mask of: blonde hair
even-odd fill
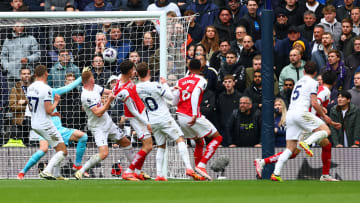
[[[286,120],[287,109],[285,104],[284,100],[280,98],[276,98],[274,102],[275,105],[276,102],[280,102],[281,103],[282,109],[280,110],[282,110],[280,122],[278,123],[278,127],[285,126]]]

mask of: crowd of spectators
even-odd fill
[[[98,11],[167,11],[168,17],[185,16],[189,23],[188,40],[184,43],[175,37],[177,32],[184,32],[185,28],[179,22],[168,28],[168,38],[174,42],[167,44],[169,56],[173,59],[183,57],[186,53],[186,60],[194,58],[201,61],[202,72],[208,83],[201,106],[201,111],[213,122],[224,137],[223,146],[236,147],[261,147],[261,122],[262,94],[261,56],[261,13],[264,8],[264,0],[6,0],[0,2],[0,10],[13,12],[22,11],[60,11],[75,12]],[[321,74],[327,71],[334,71],[337,75],[337,80],[332,90],[328,113],[336,121],[345,123],[340,131],[332,129],[333,147],[359,147],[360,136],[357,129],[350,126],[359,126],[360,106],[360,29],[360,0],[272,0],[272,6],[274,13],[273,45],[274,65],[274,93],[275,103],[274,110],[276,146],[284,146],[286,133],[284,120],[295,83],[302,77],[305,61],[312,60],[317,64],[318,80],[321,86]],[[138,20],[125,23],[106,23],[65,26],[60,24],[46,27],[26,26],[19,19],[12,28],[1,28],[0,41],[1,81],[0,122],[4,121],[5,112],[12,113],[12,124],[22,131],[26,131],[25,114],[26,99],[23,95],[26,91],[28,76],[36,64],[46,64],[50,73],[49,85],[55,88],[65,85],[78,78],[83,67],[90,66],[94,76],[96,84],[111,87],[119,73],[118,65],[123,61],[129,59],[135,63],[147,61],[154,75],[159,75],[159,43],[158,24],[148,20]],[[71,127],[84,123],[84,119],[73,119],[70,117],[84,117],[78,98],[80,87],[63,96],[59,111],[63,116],[62,121],[66,127]],[[168,79],[170,84],[177,80],[176,67],[185,67],[186,63],[168,63]],[[114,48],[118,53],[116,62],[105,61],[102,54],[106,48]],[[122,104],[111,107],[111,114],[119,118],[114,122],[119,123]],[[0,133],[6,131],[1,123]],[[188,52],[183,52],[185,45]]]

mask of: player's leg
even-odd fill
[[[53,176],[52,173],[54,167],[62,162],[67,154],[66,146],[65,145],[63,142],[60,142],[54,147],[56,151],[56,153],[50,160],[48,164],[45,168],[40,174],[41,177],[49,180],[53,180],[57,178]]]
[[[72,133],[70,138],[69,141],[77,141],[76,154],[75,164],[73,165],[73,169],[79,170],[80,168],[81,170],[81,165],[83,156],[86,150],[86,146],[88,138],[87,134],[79,130],[74,130]]]
[[[164,155],[165,153],[166,144],[161,144],[163,145],[158,145],[156,156],[156,167],[157,175],[155,180],[158,181],[166,181],[168,180],[164,177],[163,172]]]
[[[203,150],[205,143],[204,144],[204,139],[202,138],[194,138],[195,144],[194,157],[195,165],[198,165],[201,160],[201,159],[203,155]]]
[[[267,157],[263,159],[255,159],[254,162],[255,167],[257,175],[260,178],[262,178],[262,171],[265,165],[275,163],[277,162],[280,156],[283,152],[284,151],[280,152],[279,152],[271,156]],[[299,153],[300,153],[300,149],[296,148],[294,153],[293,153],[289,159],[292,159],[296,158]]]
[[[299,143],[300,147],[304,149],[308,156],[312,157],[313,155],[312,151],[310,150],[309,145],[310,145],[323,139],[328,137],[329,136],[331,132],[329,128],[321,119],[314,115],[309,112],[305,113],[304,114],[300,119],[302,119],[302,122],[299,122],[302,128],[308,132],[313,132],[309,137],[302,142]],[[305,118],[307,119],[303,119],[303,117]]]
[[[209,138],[212,140],[207,145],[204,154],[201,159],[199,163],[195,168],[196,172],[203,176],[209,180],[213,179],[208,175],[208,174],[206,170],[206,165],[208,161],[215,153],[217,149],[221,143],[223,138],[219,133],[217,130],[215,133],[209,136]]]
[[[31,167],[33,166],[47,153],[48,149],[49,146],[47,141],[40,137],[39,144],[40,146],[39,150],[34,153],[30,158],[23,169],[20,172],[16,178],[22,180],[24,176]]]
[[[202,177],[197,174],[196,174],[191,165],[189,155],[188,149],[183,136],[180,136],[176,141],[178,148],[179,154],[183,161],[186,168],[186,175],[191,177],[195,180],[202,180]]]
[[[141,173],[141,169],[144,163],[145,159],[147,155],[152,149],[153,142],[151,136],[151,135],[148,131],[146,126],[145,126],[137,120],[135,119],[130,119],[130,123],[131,125],[135,130],[139,138],[142,142],[142,146],[141,148],[136,154],[134,158],[131,162],[129,166],[123,174],[123,179],[128,180],[133,180],[137,179],[138,181],[138,178],[136,178],[136,171],[139,175]]]
[[[280,177],[281,170],[286,162],[295,151],[295,148],[296,150],[298,140],[287,140],[286,148],[283,152],[279,157],[277,162],[275,165],[275,167],[273,175],[271,176],[271,180],[276,181],[282,181],[282,179]]]
[[[320,181],[338,181],[338,180],[329,175],[331,164],[331,153],[332,145],[328,138],[326,138],[320,141],[320,145],[322,148],[321,158],[323,165],[322,172],[322,176],[320,177]]]

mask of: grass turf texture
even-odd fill
[[[299,202],[303,203],[320,202],[357,202],[359,195],[360,181],[354,182],[347,181],[337,182],[303,181],[298,181],[272,182],[267,180],[261,181],[231,181],[227,180],[223,181],[201,182],[172,180],[165,182],[146,181],[142,182],[130,182],[119,180],[86,180],[78,181],[74,180],[64,181],[30,180],[19,181],[17,180],[0,180],[0,198],[1,202],[8,203],[14,202],[19,203],[26,202],[47,203],[64,202],[79,203],[77,202],[91,203],[124,202],[129,203],[133,202],[142,203],[184,202],[189,203],[209,203],[213,202],[220,203],[230,202],[234,203],[241,202],[280,202],[295,203]]]

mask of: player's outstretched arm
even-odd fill
[[[53,88],[53,95],[58,94],[58,95],[62,95],[69,92],[76,87],[81,84],[82,77],[78,77],[75,81],[69,84],[59,88]]]
[[[108,110],[112,101],[113,101],[115,97],[111,92],[108,96],[106,103],[105,102],[104,106],[99,107],[95,106],[91,108],[91,111],[96,115],[94,116],[100,117]]]

